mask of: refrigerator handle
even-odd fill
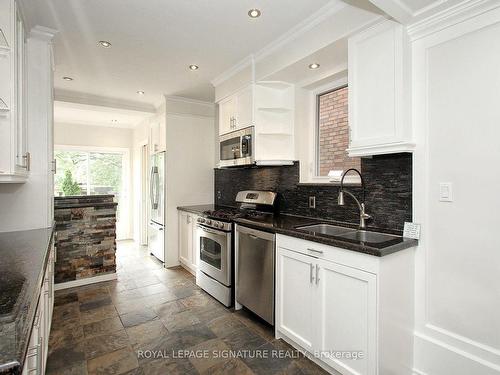
[[[151,167],[150,180],[150,199],[151,206],[152,210],[154,208],[153,191],[153,177],[154,173],[153,171],[153,167]]]

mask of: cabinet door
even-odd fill
[[[194,215],[192,215],[191,220],[191,235],[192,240],[191,244],[192,258],[192,263],[194,268],[198,268],[199,258],[198,251],[199,245],[197,231],[197,222],[198,216]]]
[[[185,212],[180,211],[179,214],[179,254],[180,260],[188,266],[192,264],[192,230],[191,215]]]
[[[313,295],[314,281],[314,270],[315,258],[304,255],[291,251],[282,248],[278,248],[277,255],[276,294],[276,326],[279,331],[300,345],[307,350],[313,350],[316,323],[313,319],[314,305]]]
[[[27,123],[26,114],[27,110],[26,101],[27,94],[26,85],[26,59],[25,36],[24,27],[22,22],[18,15],[16,25],[16,82],[16,126],[15,130],[16,140],[15,145],[16,163],[16,170],[23,173],[29,170],[31,160],[27,148]]]
[[[317,309],[314,320],[318,326],[318,341],[315,349],[323,353],[323,361],[343,374],[376,374],[376,275],[357,269],[324,260],[317,260],[318,276],[316,293]],[[363,359],[353,359],[324,355],[333,351],[349,351],[362,352]]]
[[[349,39],[348,48],[349,60],[349,104],[350,148],[359,148],[371,146],[381,146],[392,143],[405,141],[409,124],[404,117],[406,100],[404,100],[407,90],[403,90],[404,52],[404,31],[402,26],[392,21],[385,21]]]
[[[234,130],[245,128],[253,125],[253,90],[252,86],[248,86],[248,87],[242,90],[235,95],[235,102],[236,106],[235,115],[235,123]]]
[[[235,109],[235,97],[230,97],[225,99],[219,103],[219,134],[221,135],[225,134],[234,130],[233,127],[234,121],[233,121]]]

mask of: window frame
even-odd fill
[[[328,176],[322,176],[318,175],[319,169],[319,96],[347,87],[348,87],[348,83],[347,76],[341,78],[320,86],[316,87],[310,91],[310,105],[311,111],[309,131],[309,150],[308,154],[309,158],[308,166],[306,175],[307,175],[306,179],[301,178],[301,184],[310,184],[329,185],[336,186],[340,185],[340,181],[331,181]],[[349,174],[344,178],[344,183],[351,185],[361,185],[361,180],[357,174]]]
[[[130,153],[130,149],[119,147],[85,146],[67,145],[61,144],[54,144],[54,158],[57,151],[78,151],[88,153],[96,152],[97,153],[107,153],[122,154],[122,188],[120,213],[120,217],[117,219],[117,239],[125,239],[130,238],[131,234],[130,222],[132,213],[131,207],[132,193],[131,186]],[[87,189],[87,194],[83,196],[88,196],[89,189]],[[119,220],[122,224],[118,225]]]

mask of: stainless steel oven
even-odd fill
[[[199,261],[196,279],[197,284],[203,289],[227,306],[232,306],[232,223],[220,222],[201,217],[198,220],[196,241]]]
[[[254,127],[249,127],[220,136],[220,140],[219,144],[220,150],[220,158],[219,167],[229,167],[234,166],[249,165],[253,164],[255,160],[254,149]]]

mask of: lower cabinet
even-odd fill
[[[51,245],[47,267],[44,275],[43,282],[35,314],[34,321],[22,372],[23,375],[32,375],[45,374],[49,339],[54,302],[54,273],[55,251],[53,243]]]
[[[197,215],[183,211],[178,211],[179,225],[179,234],[178,238],[179,246],[179,257],[180,263],[192,273],[195,274],[198,264],[196,226]]]
[[[332,373],[334,369],[342,374],[411,374],[413,347],[412,343],[413,317],[413,250],[409,249],[381,258],[285,236],[277,235],[276,320],[276,336],[287,341],[298,349],[306,351],[313,360]]]

